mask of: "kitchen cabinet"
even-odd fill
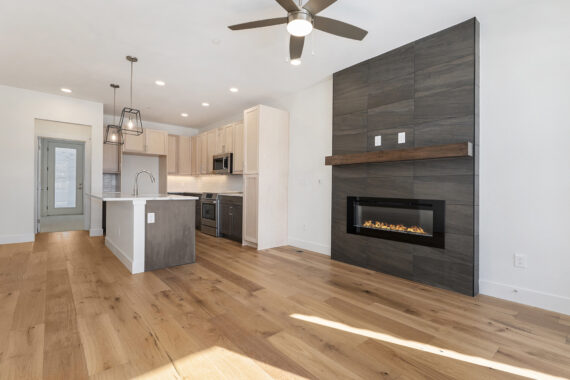
[[[178,158],[179,152],[178,147],[179,137],[174,135],[168,135],[168,145],[167,166],[168,174],[178,174]]]
[[[260,105],[244,111],[244,195],[243,212],[244,244],[255,246],[259,250],[287,245],[288,215],[289,139],[289,114],[285,111],[266,106]]]
[[[213,172],[213,157],[216,153],[217,155],[216,148],[216,137],[217,131],[215,130],[211,130],[207,132],[207,172],[206,174],[209,174]]]
[[[233,143],[233,124],[231,124],[226,126],[216,129],[216,145],[215,154],[229,153],[233,153],[234,148]]]
[[[242,242],[242,197],[236,196],[220,196],[220,224],[222,236],[235,241]]]
[[[103,173],[110,173],[115,174],[120,173],[120,145],[104,144],[103,147]]]
[[[199,169],[199,162],[198,141],[198,136],[192,136],[191,139],[191,175],[195,176],[200,174]]]
[[[244,127],[243,122],[238,122],[240,123],[235,123],[232,129],[233,147],[233,174],[243,174],[244,166],[244,132]]]
[[[123,152],[127,153],[155,155],[167,155],[168,151],[168,133],[164,131],[148,129],[143,129],[143,133],[140,135],[133,135],[125,134],[124,139]]]
[[[144,128],[142,135],[136,135],[124,134],[124,139],[123,152],[128,153],[146,153],[146,134]]]
[[[260,107],[255,107],[244,112],[244,174],[258,174],[258,148],[259,126],[259,119]]]
[[[248,243],[253,244],[257,244],[258,220],[258,176],[244,176],[243,212],[244,210],[243,227],[243,239]]]
[[[178,158],[177,167],[179,175],[192,175],[192,148],[191,137],[187,136],[178,136]]]
[[[199,168],[200,166],[200,174],[208,174],[208,158],[207,139],[207,135],[208,134],[204,133],[198,136],[199,161],[200,163]]]
[[[216,139],[216,146],[214,154],[218,154],[225,153],[225,131],[226,133],[225,127],[221,127],[216,129],[215,137]]]
[[[146,129],[146,153],[154,155],[166,155],[168,150],[168,133],[164,131],[154,130],[150,129]]]

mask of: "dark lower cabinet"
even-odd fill
[[[221,233],[223,237],[240,242],[242,242],[242,198],[234,196],[220,196],[220,222]]]

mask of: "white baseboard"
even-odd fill
[[[289,245],[300,248],[312,251],[326,255],[331,256],[331,247],[329,246],[318,243],[303,240],[289,237],[288,242]]]
[[[91,229],[89,230],[89,234],[91,237],[102,236],[103,236],[103,229],[101,228],[94,228],[96,229]]]
[[[479,280],[479,287],[480,293],[494,297],[503,299],[564,314],[570,315],[570,298],[562,296],[519,287],[511,285],[503,284],[487,280]]]
[[[35,240],[35,235],[32,233],[28,234],[6,235],[0,235],[0,244],[14,244],[19,243],[34,242]]]
[[[133,268],[132,262],[124,252],[107,237],[105,239],[105,244],[130,272],[132,272],[132,266]]]

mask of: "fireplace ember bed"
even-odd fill
[[[347,200],[347,233],[367,236],[440,248],[445,248],[445,201],[439,200],[357,197],[349,196]]]

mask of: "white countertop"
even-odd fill
[[[156,200],[198,200],[198,197],[164,194],[143,194],[136,196],[130,194],[112,193],[103,193],[103,196],[90,195],[95,198],[100,199],[104,201],[126,201],[143,200],[147,201]]]

